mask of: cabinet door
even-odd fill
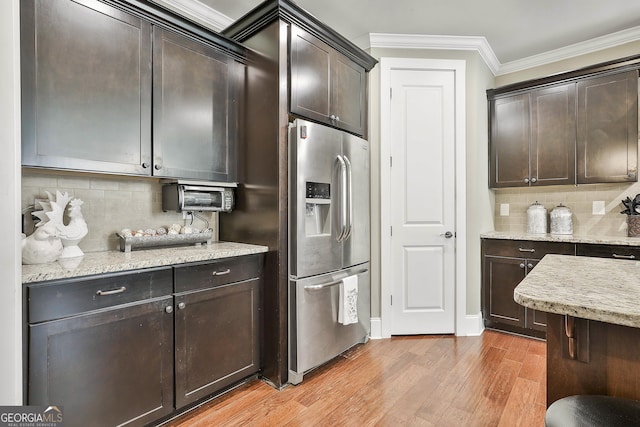
[[[525,316],[526,320],[525,323],[527,328],[544,332],[546,332],[546,312],[525,308]],[[526,275],[536,266],[539,261],[527,260],[526,263]]]
[[[150,24],[98,1],[90,0],[21,0],[22,132],[23,141],[22,165],[30,166],[144,175],[150,175],[151,147],[150,141],[151,113],[151,33]]]
[[[331,124],[330,115],[330,68],[332,52],[332,48],[312,35],[292,24],[291,29],[290,62],[290,109],[292,113],[323,123]]]
[[[255,279],[200,291],[176,295],[175,300],[177,308],[175,318],[176,354],[176,406],[181,407],[220,390],[257,372],[260,366],[259,355],[259,280]]]
[[[156,300],[29,326],[28,405],[64,405],[65,425],[73,426],[110,425],[144,425],[173,412],[173,316],[165,311],[172,303],[172,296]]]
[[[154,26],[153,87],[154,92],[153,113],[153,155],[154,159],[153,172],[155,176],[199,179],[221,181],[232,181],[236,180],[235,151],[237,135],[237,86],[241,71],[241,65],[211,46]]]
[[[634,70],[629,72],[587,79],[577,83],[578,100],[577,115],[577,183],[618,182],[637,181],[638,133],[638,72]]]
[[[514,301],[514,289],[525,276],[526,270],[525,259],[484,256],[484,273],[483,281],[484,287],[484,317],[486,321],[521,327],[525,327],[524,307]]]
[[[366,74],[365,69],[338,52],[334,52],[331,58],[331,77],[330,118],[334,116],[333,124],[340,128],[354,133],[360,135],[364,135],[366,112]]]
[[[531,119],[531,153],[530,158],[531,172],[530,182],[534,185],[544,185],[575,184],[575,83],[565,85],[533,91],[530,95]]]
[[[490,115],[491,119],[490,138],[490,187],[511,187],[528,186],[530,174],[529,166],[530,148],[530,120],[529,97],[528,93],[491,100],[490,105]]]

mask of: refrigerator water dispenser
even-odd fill
[[[306,197],[305,226],[305,235],[309,236],[320,235],[331,235],[330,212],[331,205],[330,192],[330,184],[326,183],[310,182],[306,182]]]

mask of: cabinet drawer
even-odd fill
[[[485,255],[489,255],[521,258],[534,259],[541,259],[547,254],[552,254],[575,255],[575,245],[572,243],[535,241],[509,240],[489,239],[483,239],[483,250]]]
[[[28,299],[28,320],[31,324],[70,316],[86,312],[132,302],[168,295],[172,293],[172,276],[170,267],[164,267],[130,272],[108,274],[93,278],[83,278],[67,279],[27,285]]]
[[[177,293],[213,287],[259,277],[261,270],[261,256],[253,255],[196,263],[174,267],[175,281],[175,292]]]
[[[630,259],[640,260],[640,247],[636,247],[616,245],[583,244],[578,244],[576,247],[576,255],[583,256],[607,258]]]

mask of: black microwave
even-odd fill
[[[175,210],[179,212],[184,211],[206,211],[229,212],[234,208],[234,189],[238,184],[225,183],[195,182],[176,181],[164,184],[162,188],[162,207],[163,211]]]

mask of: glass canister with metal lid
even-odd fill
[[[527,210],[527,234],[547,234],[547,209],[541,204],[536,201],[536,202],[529,206]]]
[[[550,214],[550,230],[551,234],[556,235],[573,235],[572,211],[561,203],[553,209]]]

